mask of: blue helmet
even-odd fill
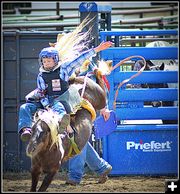
[[[39,55],[39,65],[42,66],[43,65],[42,60],[42,58],[48,58],[52,57],[54,60],[55,64],[58,64],[59,60],[59,58],[58,51],[53,47],[47,47],[43,49],[42,49]]]

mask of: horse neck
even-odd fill
[[[48,139],[46,139],[46,145],[45,143],[46,149],[47,150],[49,150],[52,144],[51,133],[52,132],[48,131],[48,136],[47,134]],[[50,128],[49,127],[44,121],[42,122],[41,123],[42,128],[48,128],[46,127]]]

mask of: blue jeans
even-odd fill
[[[85,163],[87,164],[90,169],[100,175],[101,174],[110,166],[103,158],[101,158],[91,144],[88,142],[83,149],[82,152],[69,160],[68,179],[77,182],[75,183],[80,183],[81,180],[84,172],[84,167]]]
[[[31,102],[33,103],[28,102],[26,103],[21,105],[19,111],[19,115],[18,128],[18,132],[20,132],[22,128],[27,128],[25,127],[31,128],[32,126],[33,117],[32,119],[33,114],[37,111],[37,109],[41,108],[42,109],[43,107],[41,103],[35,102],[37,103]],[[61,119],[63,115],[66,114],[66,111],[62,103],[58,102],[54,103],[52,101],[52,105],[51,107],[53,111],[57,112],[60,116]]]

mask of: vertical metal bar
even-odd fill
[[[60,15],[60,11],[59,4],[60,6],[59,2],[56,2],[56,15]]]
[[[119,47],[119,36],[115,36],[114,41],[115,39],[115,47]]]
[[[141,42],[140,41],[139,46],[142,46],[140,47],[145,46],[142,42]],[[143,13],[140,13],[140,18],[143,18]],[[139,38],[142,38],[144,36],[139,36]],[[140,28],[140,30],[143,30],[143,28]]]
[[[107,20],[107,31],[111,31],[111,12],[109,13],[107,13],[106,22]]]
[[[56,2],[56,15],[60,16],[60,2]],[[64,27],[56,27],[56,30],[59,31],[63,31],[64,29]]]
[[[104,30],[105,32],[106,28],[106,17],[105,13],[100,13],[101,18],[100,16],[101,21],[100,19],[101,22],[100,23],[100,29]]]
[[[1,122],[1,129],[3,129],[3,164],[5,160],[4,158],[6,157],[4,157],[6,150],[5,152],[4,143],[5,135],[6,131],[4,125],[5,127],[5,121],[4,117],[5,113],[5,105],[4,107],[5,101],[5,97],[4,93],[5,81],[4,76],[5,78],[4,74],[5,76],[4,68],[5,70],[4,66],[5,62],[5,55],[3,52],[3,61],[1,57],[1,64],[4,64],[2,65],[1,66],[1,84],[2,82],[1,87],[1,99],[4,99],[2,100],[1,101],[1,118],[3,122]],[[3,32],[3,48],[5,44],[5,32]],[[2,152],[2,147],[1,150]],[[4,51],[4,48],[3,49]]]
[[[18,124],[18,115],[20,103],[20,38],[19,38],[20,36],[19,31],[16,31],[16,74],[17,72],[16,81],[16,88],[17,94],[16,101],[17,115],[16,119],[17,117],[17,126]],[[20,142],[19,135],[17,135],[17,140],[18,144],[17,148],[18,164],[17,170],[20,171],[21,157],[22,145],[21,145],[22,143]]]
[[[111,31],[111,11],[110,13],[106,13],[106,29],[107,31]],[[113,41],[111,39],[111,37],[107,36],[107,40],[109,41]]]

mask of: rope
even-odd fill
[[[70,141],[70,147],[68,153],[68,157],[72,157],[72,154],[73,150],[74,150],[76,154],[82,153],[81,152],[78,147],[78,146],[75,141],[74,137],[74,133],[72,137],[68,137],[70,136],[66,133],[68,138]]]
[[[89,72],[85,75],[83,87],[81,95],[81,97],[82,99],[85,91],[85,90],[87,82],[87,77],[92,73],[90,72]]]
[[[128,79],[124,80],[120,83],[119,84],[117,89],[115,93],[115,98],[113,104],[113,108],[116,109],[116,101],[120,87],[123,87],[121,86],[128,82],[132,79],[138,76],[142,73],[146,66],[146,59],[145,61],[144,57],[137,55],[137,56],[135,55],[133,56],[131,56],[124,59],[117,64],[113,67],[112,67],[111,71],[115,70],[115,69],[123,64],[124,64],[124,62],[129,60],[133,58],[141,58],[143,60],[144,64],[144,65],[137,73],[133,75]]]

